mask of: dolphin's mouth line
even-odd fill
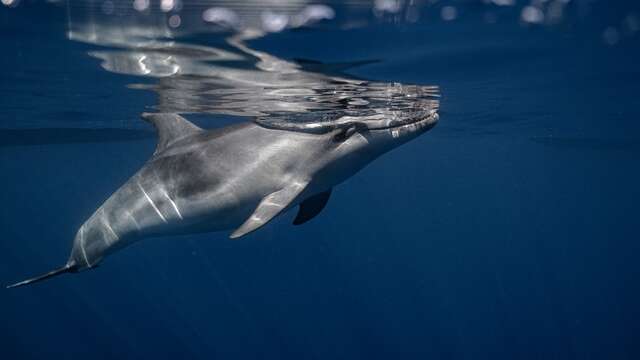
[[[335,120],[328,120],[322,121],[301,123],[293,121],[288,121],[280,117],[272,118],[258,118],[253,121],[263,127],[272,129],[319,134],[326,133],[341,128],[346,128],[352,126],[370,131],[389,130],[408,128],[415,126],[421,126],[428,123],[435,123],[439,120],[437,110],[431,109],[411,116],[393,115],[398,117],[395,119],[388,119],[389,114],[380,114],[376,116],[378,118],[361,118],[350,116],[344,116]]]
[[[413,128],[421,128],[426,125],[431,124],[435,125],[438,122],[439,118],[437,111],[431,111],[428,116],[419,119],[411,122],[402,121],[401,123],[395,124],[392,123],[387,126],[379,127],[371,127],[367,128],[371,131],[392,130],[410,129]]]

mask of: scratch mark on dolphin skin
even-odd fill
[[[165,196],[168,200],[174,209],[181,221],[183,218],[177,206],[177,205],[168,194],[166,190],[164,189],[162,189],[162,191]]]
[[[84,235],[84,226],[83,224],[80,228],[80,238],[81,236],[80,246],[81,252],[84,258],[85,262],[89,267],[91,266],[89,262],[86,254],[85,245],[85,241],[86,239]]]
[[[103,218],[103,223],[105,226],[110,232],[114,237],[116,241],[120,238],[119,237],[117,233],[115,232],[106,219]],[[106,237],[105,239],[105,243],[106,241],[107,245],[111,245],[111,242],[106,240]]]
[[[166,219],[159,210],[156,206],[155,204],[144,189],[140,183],[138,182],[137,184],[140,189],[143,193],[146,198],[156,212],[158,216],[162,219],[163,222],[167,223],[167,221]]]
[[[135,218],[131,213],[130,211],[126,211],[126,214],[130,217],[134,224],[137,230],[140,231],[141,229],[139,224]]]

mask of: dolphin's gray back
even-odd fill
[[[251,214],[264,195],[278,190],[287,184],[290,174],[298,174],[306,169],[300,169],[301,164],[309,164],[314,157],[313,144],[324,141],[318,136],[267,129],[251,123],[245,123],[234,126],[202,132],[183,139],[158,152],[146,163],[144,167],[116,192],[103,206],[103,211],[110,220],[127,231],[140,231],[141,235],[172,232],[181,232],[181,228],[188,228],[192,233],[194,225],[204,231],[229,229],[237,226]],[[300,151],[307,148],[310,152]]]

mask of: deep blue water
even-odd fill
[[[244,238],[232,242],[222,233],[148,239],[113,255],[95,270],[60,277],[29,287],[0,291],[0,357],[4,359],[222,358],[227,359],[640,359],[640,273],[638,236],[640,188],[640,32],[624,28],[625,18],[640,11],[635,1],[595,1],[584,15],[574,0],[566,19],[555,25],[526,25],[517,19],[524,0],[509,9],[496,8],[496,23],[483,21],[488,6],[474,1],[449,1],[458,7],[457,19],[448,22],[438,19],[439,7],[429,8],[417,22],[374,20],[360,26],[321,26],[283,31],[249,41],[251,47],[281,59],[307,59],[328,64],[367,60],[376,61],[344,70],[351,77],[384,82],[438,86],[442,94],[438,127],[389,153],[335,189],[327,208],[316,219],[298,228],[290,225],[295,213],[291,211]],[[155,84],[156,79],[108,71],[89,52],[113,48],[68,39],[69,13],[64,5],[24,2],[13,8],[0,5],[0,200],[0,279],[5,285],[60,266],[66,260],[75,231],[98,206],[150,157],[156,142],[149,126],[138,119],[141,112],[164,107],[158,90],[133,89],[131,84]],[[241,120],[237,117],[206,111],[192,116],[206,127]],[[197,33],[179,37],[184,44],[220,45],[223,35]],[[602,34],[613,25],[617,30],[615,40]]]

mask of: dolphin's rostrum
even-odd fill
[[[334,122],[331,127],[329,123],[280,126],[278,122],[248,122],[212,130],[201,129],[179,115],[168,113],[144,113],[142,117],[154,125],[158,133],[157,147],[150,160],[103,204],[95,212],[78,230],[69,259],[63,267],[40,276],[8,286],[15,287],[30,284],[62,273],[75,272],[95,267],[107,256],[143,238],[164,234],[181,234],[235,229],[230,238],[238,238],[259,228],[287,209],[300,205],[294,224],[301,224],[318,215],[329,199],[332,187],[344,181],[380,155],[432,128],[438,121],[437,106],[409,118],[383,120],[379,116],[365,117],[346,116]]]

